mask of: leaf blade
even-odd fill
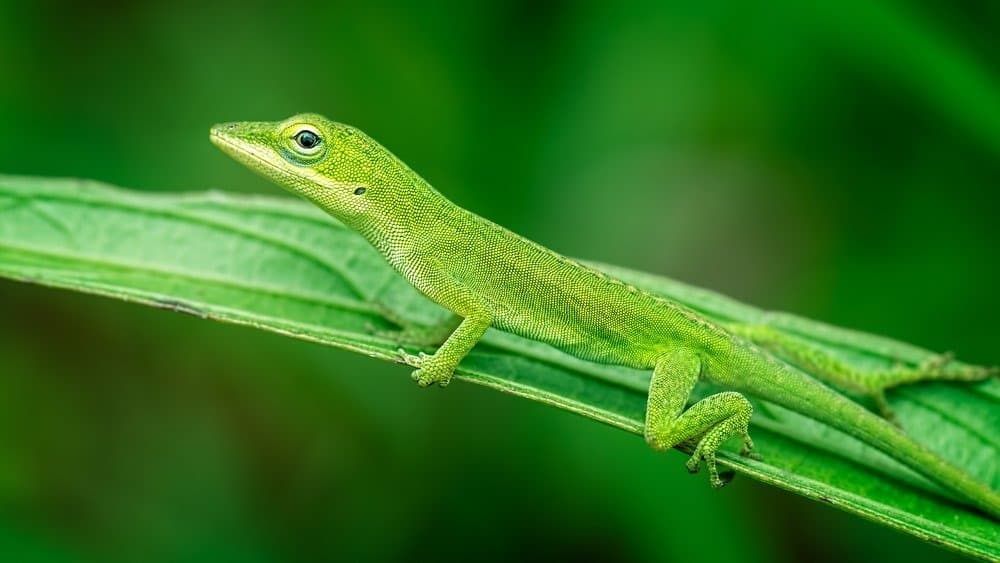
[[[373,301],[383,302],[401,316],[425,324],[441,318],[445,312],[412,289],[359,237],[305,203],[284,199],[236,197],[216,193],[176,195],[139,194],[91,182],[0,177],[0,276],[98,294],[236,324],[251,326],[394,361],[396,344],[372,334],[369,327],[392,329]],[[755,462],[726,451],[719,462],[760,480],[838,507],[970,555],[989,558],[1000,552],[995,523],[934,493],[937,489],[881,454],[818,423],[772,405],[760,404],[752,431],[766,461]],[[648,373],[586,363],[544,346],[492,330],[458,370],[459,378],[562,408],[634,433],[641,433]],[[908,428],[940,437],[931,446],[967,464],[977,476],[997,484],[997,384],[989,381],[970,389],[946,385],[921,385],[893,394],[892,401]],[[713,293],[659,277],[605,265],[595,266],[638,286],[682,302],[721,322],[771,322],[859,365],[887,364],[893,355],[917,362],[932,353],[916,347],[783,314],[771,314]]]

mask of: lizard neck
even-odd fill
[[[394,199],[391,205],[379,212],[377,218],[368,217],[357,219],[347,218],[344,222],[359,233],[382,254],[391,264],[399,269],[402,261],[413,255],[417,249],[414,241],[425,240],[429,233],[435,233],[444,225],[452,224],[454,216],[462,211],[459,207],[442,195],[421,178],[415,176],[406,187],[399,190],[401,196]]]

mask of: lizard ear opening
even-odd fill
[[[367,190],[367,188],[363,187],[358,187],[353,191],[354,195],[358,195],[359,196],[364,194]]]

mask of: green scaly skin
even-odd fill
[[[871,445],[975,504],[994,518],[1000,518],[1000,495],[904,434],[902,430],[764,350],[800,360],[833,383],[852,385],[878,397],[886,387],[925,378],[980,380],[995,373],[993,368],[976,368],[958,373],[933,365],[878,374],[859,374],[843,369],[831,359],[764,326],[724,328],[674,302],[647,293],[558,254],[453,204],[381,145],[357,129],[314,114],[302,114],[281,122],[238,122],[213,127],[210,139],[232,157],[288,190],[307,199],[364,236],[416,288],[462,319],[434,354],[414,356],[400,350],[401,359],[417,368],[412,377],[422,385],[446,385],[457,366],[490,326],[548,344],[585,360],[652,370],[645,427],[646,441],[654,448],[664,450],[689,441],[697,444],[687,467],[694,473],[704,460],[714,487],[726,483],[716,470],[715,453],[727,438],[740,436],[744,455],[753,455],[748,426],[753,408],[742,392],[771,401],[831,425]],[[688,398],[699,377],[731,390],[705,398],[685,410]]]

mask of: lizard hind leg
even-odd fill
[[[656,363],[650,385],[644,434],[648,444],[656,450],[665,450],[687,441],[697,442],[693,454],[685,466],[692,474],[698,471],[702,462],[707,466],[712,487],[720,487],[728,483],[729,477],[719,474],[716,464],[716,453],[725,441],[734,436],[740,436],[743,441],[742,455],[752,456],[753,444],[748,433],[748,426],[752,411],[751,403],[737,392],[723,392],[712,395],[696,403],[686,410],[684,408],[701,371],[701,361],[697,354],[687,349],[677,349],[665,355]]]
[[[881,415],[895,424],[896,418],[886,398],[886,391],[895,387],[912,383],[934,380],[957,381],[977,381],[1000,375],[1000,368],[990,367],[968,366],[954,362],[951,354],[933,355],[918,365],[905,365],[901,363],[893,367],[873,370],[861,370],[840,358],[799,337],[788,334],[766,325],[727,324],[731,331],[770,351],[780,357],[797,365],[816,377],[840,389],[869,397]]]

